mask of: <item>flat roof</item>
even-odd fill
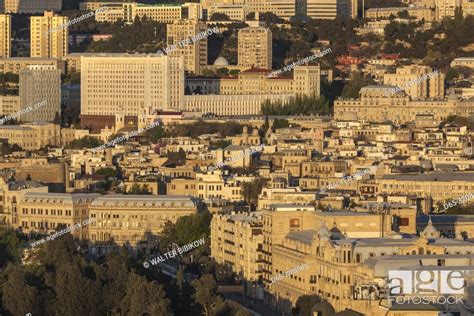
[[[437,181],[442,182],[465,181],[474,181],[474,172],[439,172],[441,173],[417,174],[406,174],[388,175],[384,175],[381,179],[393,180],[412,181]]]

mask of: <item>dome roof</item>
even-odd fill
[[[215,66],[229,66],[229,64],[227,60],[223,57],[219,57],[215,60],[214,65]]]
[[[439,231],[433,226],[432,221],[430,216],[428,224],[423,231],[421,235],[426,238],[434,238],[439,237]]]

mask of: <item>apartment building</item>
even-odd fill
[[[219,4],[210,6],[207,10],[208,19],[212,19],[211,18],[215,13],[224,14],[229,17],[230,20],[237,21],[246,21],[246,18],[251,11],[251,7],[247,5],[233,5]]]
[[[111,127],[120,128],[126,125],[127,117],[136,118],[141,115],[156,114],[158,110],[175,109],[182,108],[184,89],[184,64],[183,57],[176,57],[149,55],[109,54],[103,54],[99,56],[81,56],[81,121],[83,126],[94,126],[103,128],[107,125]]]
[[[9,58],[11,55],[11,15],[5,14],[0,14],[0,58]]]
[[[247,28],[240,29],[238,33],[238,65],[243,67],[256,68],[272,69],[272,33],[269,28],[261,27],[245,27]]]
[[[22,14],[35,14],[42,13],[45,11],[57,11],[55,12],[61,11],[62,5],[62,0],[5,0],[5,13]]]
[[[95,255],[101,255],[114,251],[120,247],[124,246],[135,252],[139,250],[146,252],[158,245],[158,236],[162,231],[167,222],[176,223],[179,217],[195,214],[197,207],[192,198],[185,196],[132,195],[113,194],[99,197],[94,200],[90,206],[90,219],[93,220],[89,227],[90,252]]]
[[[384,84],[398,87],[413,99],[439,98],[443,98],[445,94],[444,84],[445,74],[438,71],[434,72],[432,68],[428,66],[411,65],[397,68],[395,74],[384,74]]]
[[[31,66],[20,71],[19,76],[19,82],[20,108],[26,112],[21,115],[21,120],[25,122],[53,122],[56,117],[60,118],[61,110],[61,71],[53,66]]]
[[[19,96],[11,95],[0,95],[0,115],[8,115],[16,113],[20,110],[20,98]]]
[[[68,43],[69,32],[67,27],[63,27],[68,24],[68,18],[65,16],[60,16],[50,11],[45,11],[43,16],[32,16],[30,19],[30,38],[31,40],[30,57],[42,57],[62,59],[67,55],[69,50]]]
[[[230,266],[234,272],[239,273],[246,280],[251,282],[262,281],[263,264],[262,261],[262,252],[263,236],[261,232],[263,224],[261,214],[257,213],[237,213],[229,215],[223,214],[214,214],[211,223],[210,231],[211,247],[211,255],[218,263]]]
[[[207,66],[207,59],[208,53],[207,49],[208,41],[207,36],[194,42],[192,38],[196,35],[207,30],[207,25],[203,22],[195,20],[178,20],[171,24],[167,24],[167,46],[170,50],[168,55],[176,57],[183,56],[184,60],[184,70],[198,75],[202,73],[203,68]]]
[[[18,208],[18,224],[24,233],[32,233],[49,234],[54,232],[59,225],[63,225],[68,228],[77,224],[81,224],[79,228],[70,231],[74,237],[84,240],[88,240],[88,225],[83,225],[84,221],[89,220],[89,208],[94,199],[98,198],[101,194],[84,194],[29,192],[23,195]]]

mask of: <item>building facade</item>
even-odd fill
[[[82,224],[78,229],[71,230],[71,234],[75,237],[84,240],[88,240],[88,225],[83,225],[84,222],[89,219],[89,208],[94,199],[98,198],[101,194],[80,194],[58,193],[27,192],[22,198],[19,206],[18,215],[18,224],[24,233],[31,233],[48,234],[53,233],[59,225],[65,226],[64,228],[73,226],[77,224]]]
[[[211,256],[219,263],[231,266],[233,271],[239,274],[248,281],[262,281],[263,266],[261,249],[262,251],[263,236],[261,233],[263,223],[260,217],[256,214],[248,213],[228,215],[220,214],[214,214],[211,224]]]
[[[167,48],[171,50],[168,55],[176,57],[183,56],[184,60],[184,70],[198,75],[202,73],[203,67],[207,66],[207,47],[208,43],[207,36],[194,42],[191,37],[207,30],[207,25],[203,22],[195,20],[178,20],[171,24],[167,24]]]
[[[0,58],[7,58],[11,56],[11,16],[7,14],[0,14]]]
[[[33,0],[35,1],[27,0],[5,0],[5,13],[24,14],[35,14],[42,13],[45,11],[57,11],[55,12],[61,11],[62,5],[62,0]]]
[[[116,195],[110,195],[102,196],[94,200],[90,207],[90,219],[93,220],[89,227],[89,236],[91,252],[98,255],[104,254],[115,250],[123,246],[128,248],[133,251],[141,250],[145,252],[158,245],[158,236],[162,231],[167,222],[175,223],[180,217],[194,214],[198,208],[190,197],[184,196],[131,195]]]
[[[21,70],[19,75],[20,93],[20,107],[25,113],[21,115],[21,120],[25,122],[53,122],[56,117],[60,117],[61,109],[61,71],[52,66],[30,66],[26,69]]]
[[[42,57],[62,59],[68,54],[69,47],[68,46],[68,35],[69,37],[68,27],[64,27],[68,24],[68,18],[64,16],[59,16],[51,12],[45,11],[43,16],[32,16],[30,19],[30,34],[31,42],[30,57]]]
[[[135,117],[154,113],[161,109],[182,108],[184,91],[184,66],[183,57],[174,57],[150,55],[104,54],[100,56],[86,57],[81,57],[81,120],[83,125],[89,125],[89,121],[95,117],[106,116],[113,116],[123,120],[127,116]],[[122,126],[126,123],[122,121]],[[119,121],[116,125],[120,126]]]
[[[251,68],[259,68],[272,69],[272,33],[269,28],[259,27],[246,27],[238,31],[238,66],[245,66]]]

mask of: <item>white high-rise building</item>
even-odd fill
[[[184,67],[183,56],[175,57],[151,55],[111,54],[103,54],[99,56],[81,56],[81,116],[130,116],[149,115],[154,114],[157,110],[178,109],[182,107],[184,91]]]

